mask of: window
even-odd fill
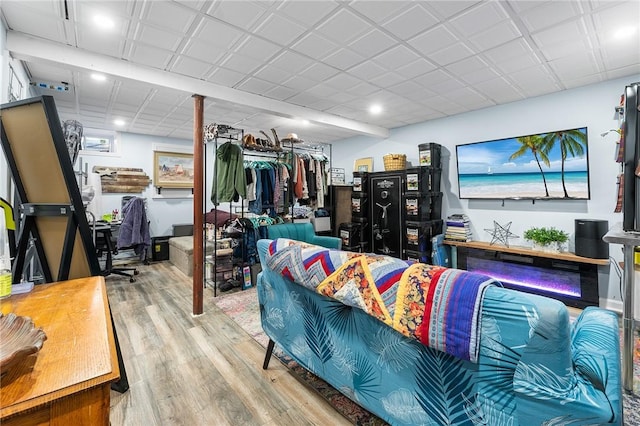
[[[91,155],[118,155],[118,144],[117,133],[113,131],[85,128],[80,153],[84,155],[88,154]]]
[[[9,67],[10,71],[9,80],[9,89],[8,98],[10,102],[22,99],[23,95],[23,85],[16,74],[11,64]]]

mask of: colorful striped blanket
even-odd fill
[[[477,363],[482,297],[487,286],[499,283],[490,277],[465,271],[412,262],[381,255],[357,253],[329,249],[297,241],[281,238],[271,242],[266,258],[268,268],[303,286],[366,312],[408,337],[421,341],[425,345]]]

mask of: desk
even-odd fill
[[[104,278],[97,276],[35,286],[31,293],[12,296],[0,301],[0,310],[5,314],[12,313],[31,317],[37,327],[42,327],[48,337],[37,356],[32,356],[11,370],[3,377],[0,392],[0,422],[3,426],[24,425],[109,425],[110,393],[110,384],[120,377],[113,330],[111,322]]]

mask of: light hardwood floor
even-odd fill
[[[261,369],[265,349],[215,306],[212,289],[204,289],[204,314],[195,318],[192,314],[192,281],[167,261],[139,267],[140,272],[135,283],[130,283],[126,277],[107,276],[108,294],[129,382],[130,388],[124,395],[111,390],[111,426],[134,425],[138,426],[171,425],[345,425],[351,424],[314,392],[296,380],[276,358],[272,359],[268,370]]]

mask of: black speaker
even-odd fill
[[[603,241],[603,237],[608,231],[608,220],[583,219],[575,219],[575,254],[579,256],[598,259],[609,259],[609,244]]]

